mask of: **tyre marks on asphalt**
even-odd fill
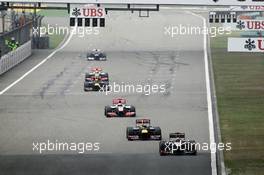
[[[48,81],[43,84],[45,84],[40,90],[40,91],[36,93],[43,99],[44,97],[49,95],[64,96],[69,93],[70,93],[70,89],[79,81],[80,78],[84,79],[83,78],[88,66],[88,71],[92,64],[92,63],[85,60],[80,56],[79,56],[72,58],[67,58],[73,60],[66,65],[63,69],[52,78],[48,80]]]
[[[70,92],[70,88],[75,84],[76,84],[79,78],[83,78],[85,76],[82,76],[83,73],[86,69],[87,68],[86,65],[79,68],[81,69],[77,72],[72,75],[74,76],[69,77],[66,81],[64,85],[64,87],[63,85],[59,92],[60,95],[65,96],[66,93]]]
[[[64,69],[57,74],[56,74],[54,78],[49,80],[44,84],[46,85],[42,87],[39,93],[39,94],[41,98],[42,99],[43,99],[45,94],[50,90],[53,85],[54,87],[55,82],[63,76],[68,69],[68,67],[65,67]]]
[[[175,51],[159,52],[149,52],[149,56],[144,56],[146,57],[141,59],[151,58],[148,62],[149,72],[147,77],[145,81],[147,85],[152,85],[156,84],[159,85],[164,84],[166,89],[166,92],[162,95],[166,97],[172,95],[175,84],[175,79],[177,75],[177,71],[179,70],[181,66],[188,66],[188,64],[183,62],[180,62],[180,53],[176,47]],[[141,97],[145,97],[147,95],[143,94],[142,93]]]

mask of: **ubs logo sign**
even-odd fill
[[[259,41],[258,39],[258,46],[260,50],[264,51],[264,39],[260,39]]]
[[[264,52],[264,38],[236,38],[230,37],[232,38],[228,38],[228,51],[231,52]]]
[[[264,11],[264,6],[248,6],[249,11],[250,10],[257,11]]]
[[[89,27],[105,27],[105,17],[106,13],[104,8],[102,6],[98,6],[93,4],[90,4],[81,6],[79,5],[71,6],[70,21],[70,26],[76,26],[76,23],[78,27],[84,27],[82,26]]]
[[[245,43],[244,48],[249,50],[250,51],[256,48],[255,41],[250,39],[249,37],[249,39],[245,41]]]
[[[264,20],[239,20],[237,23],[236,28],[240,29],[241,30],[264,30]]]
[[[262,51],[264,51],[264,39],[259,39],[255,40],[250,38],[246,40],[245,43],[244,48],[249,50],[250,51],[255,50],[253,49],[258,49]]]
[[[100,8],[84,8],[81,10],[83,10],[82,12],[84,17],[92,17],[90,18],[96,17],[100,18],[104,16],[104,9]]]
[[[79,8],[76,8],[72,9],[72,15],[76,17],[80,16],[81,15],[80,10]]]
[[[92,4],[88,4],[90,5],[78,6],[73,6],[71,9],[71,17],[75,17],[90,18],[104,18],[105,16],[105,9],[100,6],[99,6]]]

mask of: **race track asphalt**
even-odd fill
[[[127,142],[125,135],[127,126],[133,126],[136,118],[151,118],[152,125],[161,127],[164,140],[168,138],[169,133],[178,131],[186,133],[186,137],[200,143],[209,143],[209,135],[207,109],[203,41],[203,35],[186,35],[170,37],[164,33],[164,27],[184,25],[203,27],[202,20],[184,11],[172,10],[162,10],[158,12],[153,12],[149,18],[139,18],[137,13],[121,12],[110,12],[106,20],[106,27],[99,29],[100,35],[88,35],[84,37],[73,36],[67,46],[57,53],[45,63],[9,90],[0,96],[0,174],[7,175],[17,174],[21,175],[64,174],[79,175],[103,175],[110,174],[117,175],[121,174],[154,175],[158,174],[167,175],[177,174],[182,175],[211,175],[210,151],[199,151],[197,156],[174,156],[160,157],[158,153],[158,141],[139,141]],[[111,93],[107,95],[97,92],[83,92],[84,73],[94,66],[99,66],[109,73],[111,83],[115,82],[121,84],[166,85],[166,93],[159,93],[148,95],[141,93]],[[44,142],[48,140],[55,142],[100,142],[100,151],[89,151],[82,154],[72,151],[55,151],[45,152],[41,154],[32,150],[32,142]],[[136,106],[137,114],[135,118],[104,118],[104,106],[110,104],[114,97],[123,97],[127,99],[128,103]],[[2,90],[13,81],[43,59],[48,51],[35,51],[30,58],[0,77],[0,90]],[[89,62],[84,59],[87,51],[97,47],[107,53],[108,61],[102,62]]]

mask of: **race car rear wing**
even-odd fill
[[[169,134],[169,138],[180,138],[185,139],[185,133],[175,132],[177,133],[171,133]]]
[[[112,100],[113,105],[121,103],[122,104],[126,104],[126,100],[122,98],[117,98]]]
[[[136,122],[136,124],[150,124],[150,119],[137,119]]]
[[[102,70],[102,68],[98,67],[92,67],[91,70],[93,72],[101,72]]]

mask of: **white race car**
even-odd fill
[[[95,61],[93,60],[100,61],[106,61],[106,54],[102,52],[102,51],[98,49],[95,49],[93,50],[89,53],[87,53],[87,60],[90,61]]]
[[[134,106],[126,104],[126,100],[122,98],[115,98],[117,99],[113,99],[113,104],[110,106],[105,106],[105,116],[108,117],[135,117],[136,115],[136,111]]]

